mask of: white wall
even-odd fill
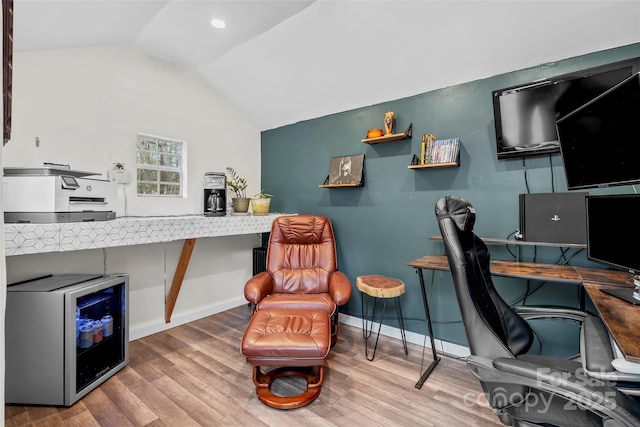
[[[3,148],[3,167],[39,167],[45,162],[69,164],[72,169],[102,173],[103,178],[114,162],[122,162],[134,172],[136,133],[141,132],[188,141],[188,198],[136,197],[134,184],[119,188],[117,215],[124,216],[125,195],[128,216],[196,214],[202,212],[202,177],[206,171],[224,171],[226,166],[232,166],[249,181],[248,195],[260,190],[260,133],[193,70],[149,54],[130,44],[118,44],[98,47],[16,53],[14,57],[13,112],[13,129],[11,141]],[[130,325],[132,339],[245,303],[242,286],[251,275],[251,249],[260,243],[259,235],[198,239],[170,324],[164,323],[164,300],[170,286],[182,247],[182,242],[61,253],[7,257],[8,283],[48,273],[123,272],[130,274]],[[35,137],[40,139],[40,146],[36,148]]]
[[[188,199],[136,197],[133,184],[127,190],[127,215],[179,214],[198,213],[202,210],[201,194],[203,173],[207,171],[224,171],[226,166],[231,166],[248,179],[250,196],[260,189],[260,133],[193,70],[146,53],[133,45],[124,44],[97,47],[16,53],[14,58],[13,111],[12,142],[5,147],[4,166],[41,166],[43,162],[70,164],[72,169],[95,172],[105,175],[115,162],[124,162],[127,168],[135,171],[135,139],[138,132],[185,140],[188,144]],[[124,206],[121,202],[118,214],[122,215]],[[40,141],[39,149],[34,143],[36,136]]]

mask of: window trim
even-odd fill
[[[136,133],[136,178],[140,169],[148,169],[163,172],[177,172],[180,178],[177,184],[179,187],[179,194],[159,194],[159,187],[163,182],[167,184],[174,184],[169,182],[160,181],[158,175],[157,188],[158,192],[153,194],[142,194],[138,192],[138,185],[141,181],[136,182],[136,195],[142,197],[182,198],[187,198],[187,181],[186,177],[187,165],[187,141],[179,139],[166,137],[142,132]],[[138,154],[141,152],[150,152],[147,150],[140,150],[137,143],[144,138],[157,140],[162,142],[177,143],[181,145],[180,161],[181,167],[177,168],[168,166],[145,164],[138,163]],[[158,150],[154,153],[160,153]],[[149,181],[142,181],[147,182],[152,183]]]

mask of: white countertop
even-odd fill
[[[286,214],[271,213],[263,216],[238,216],[208,217],[201,215],[169,216],[165,217],[122,217],[107,221],[38,224],[4,224],[6,256],[103,248],[165,242],[194,238],[226,236],[270,232],[272,223],[275,218]]]

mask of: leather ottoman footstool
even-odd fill
[[[242,338],[241,351],[247,362],[254,365],[253,378],[259,400],[270,407],[281,409],[292,409],[304,406],[316,399],[320,392],[324,376],[324,363],[330,349],[331,331],[329,315],[324,311],[305,309],[292,309],[273,308],[258,310],[253,314]],[[286,376],[296,376],[304,378],[307,382],[306,391],[294,396],[277,396],[271,392],[271,386],[274,380]],[[263,373],[260,367],[278,367]]]

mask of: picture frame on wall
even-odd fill
[[[348,155],[330,158],[329,184],[334,185],[362,185],[364,174],[364,154],[356,154],[352,155]]]

